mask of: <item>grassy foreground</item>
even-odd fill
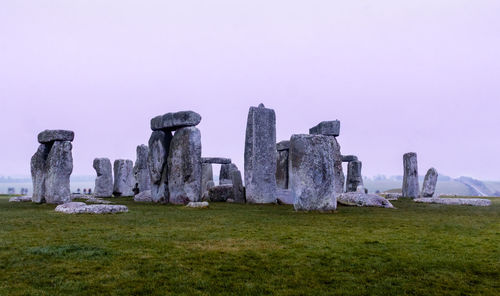
[[[492,207],[445,206],[400,201],[392,202],[398,209],[340,207],[335,214],[295,213],[291,206],[218,204],[212,203],[209,209],[189,209],[177,206],[164,206],[133,203],[129,198],[112,199],[129,207],[130,213],[114,215],[67,215],[54,212],[54,206],[25,203],[8,203],[7,197],[0,197],[0,295],[160,295],[173,294],[196,295],[336,295],[394,295],[398,294],[423,295],[500,295],[500,199],[495,199]]]

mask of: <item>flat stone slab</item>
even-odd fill
[[[42,144],[50,143],[56,141],[70,141],[70,142],[74,140],[74,133],[73,131],[65,130],[45,130],[38,134],[38,142]]]
[[[387,193],[385,192],[380,194],[383,195],[387,200],[391,201],[400,199],[402,197],[402,193]]]
[[[88,205],[82,202],[71,202],[59,205],[55,208],[55,211],[67,214],[100,214],[117,213],[128,212],[128,208],[123,205],[104,205],[100,204]]]
[[[9,202],[32,202],[32,197],[30,196],[14,196],[16,197],[11,197],[9,200]]]
[[[395,208],[388,200],[383,197],[373,194],[368,194],[357,192],[346,192],[348,193],[339,194],[337,197],[337,203],[348,206],[369,207]]]
[[[354,155],[343,155],[342,158],[342,162],[347,162],[358,161],[358,157]]]
[[[489,206],[492,204],[491,200],[485,199],[472,199],[452,198],[418,198],[413,200],[416,202],[421,203],[446,204],[444,205],[460,205],[481,206]]]
[[[228,158],[214,157],[203,157],[202,159],[202,163],[211,164],[231,164],[232,160]]]
[[[276,144],[276,147],[277,151],[282,151],[291,149],[290,148],[290,141],[288,140],[284,140],[286,141],[281,141]]]
[[[198,125],[201,121],[201,116],[197,113],[193,111],[179,111],[181,112],[170,113],[166,113],[166,114],[154,117],[151,121],[151,128],[153,131],[160,130],[167,130],[171,131],[186,127],[194,126]]]
[[[151,190],[147,190],[142,192],[141,192],[134,196],[134,201],[137,202],[153,202],[152,196],[152,192]]]
[[[332,136],[336,137],[339,136],[340,132],[340,122],[339,120],[336,120],[332,121],[324,121],[313,127],[309,130],[309,134],[313,135],[315,134],[319,135]]]
[[[209,207],[209,203],[207,202],[189,202],[186,206],[186,207],[191,208],[207,208]]]

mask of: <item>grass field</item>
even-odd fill
[[[54,206],[25,203],[8,203],[6,197],[0,197],[0,295],[163,295],[172,294],[195,295],[390,295],[500,295],[500,199],[495,199],[492,207],[449,206],[414,203],[410,201],[394,201],[395,209],[341,207],[334,214],[295,213],[291,206],[260,205],[212,204],[209,209],[188,209],[183,207],[136,204],[127,198],[113,199],[130,207],[130,213],[114,215],[66,215],[53,211]]]

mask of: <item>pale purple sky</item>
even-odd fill
[[[135,146],[147,142],[150,134],[149,121],[152,116],[174,111],[193,110],[202,114],[201,132],[204,156],[229,156],[242,169],[246,119],[249,106],[256,106],[261,102],[276,111],[278,140],[288,139],[293,133],[305,133],[321,120],[341,120],[340,142],[343,154],[356,154],[363,162],[363,175],[402,175],[402,154],[411,151],[417,151],[421,175],[432,165],[443,174],[454,176],[466,175],[500,181],[500,0],[332,1],[200,1],[4,0],[0,3],[0,140],[0,175],[29,175],[29,162],[38,145],[35,135],[43,129],[70,129],[76,132],[73,151],[75,175],[93,174],[92,161],[94,157],[127,158],[135,160]]]

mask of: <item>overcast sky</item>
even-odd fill
[[[29,175],[30,158],[37,148],[36,134],[45,129],[71,129],[76,133],[73,145],[74,175],[93,175],[92,160],[96,157],[135,159],[135,146],[147,142],[150,134],[149,121],[154,115],[183,110],[195,110],[203,116],[201,124],[203,155],[230,157],[242,170],[246,119],[249,107],[262,103],[276,111],[278,140],[290,139],[291,134],[305,133],[320,121],[339,119],[341,124],[340,142],[343,154],[356,154],[362,160],[364,175],[402,175],[402,154],[411,151],[417,152],[421,175],[432,165],[442,174],[454,176],[465,175],[488,180],[500,180],[500,0],[465,0],[293,1],[215,1],[36,0],[1,0],[0,5],[0,175]]]

